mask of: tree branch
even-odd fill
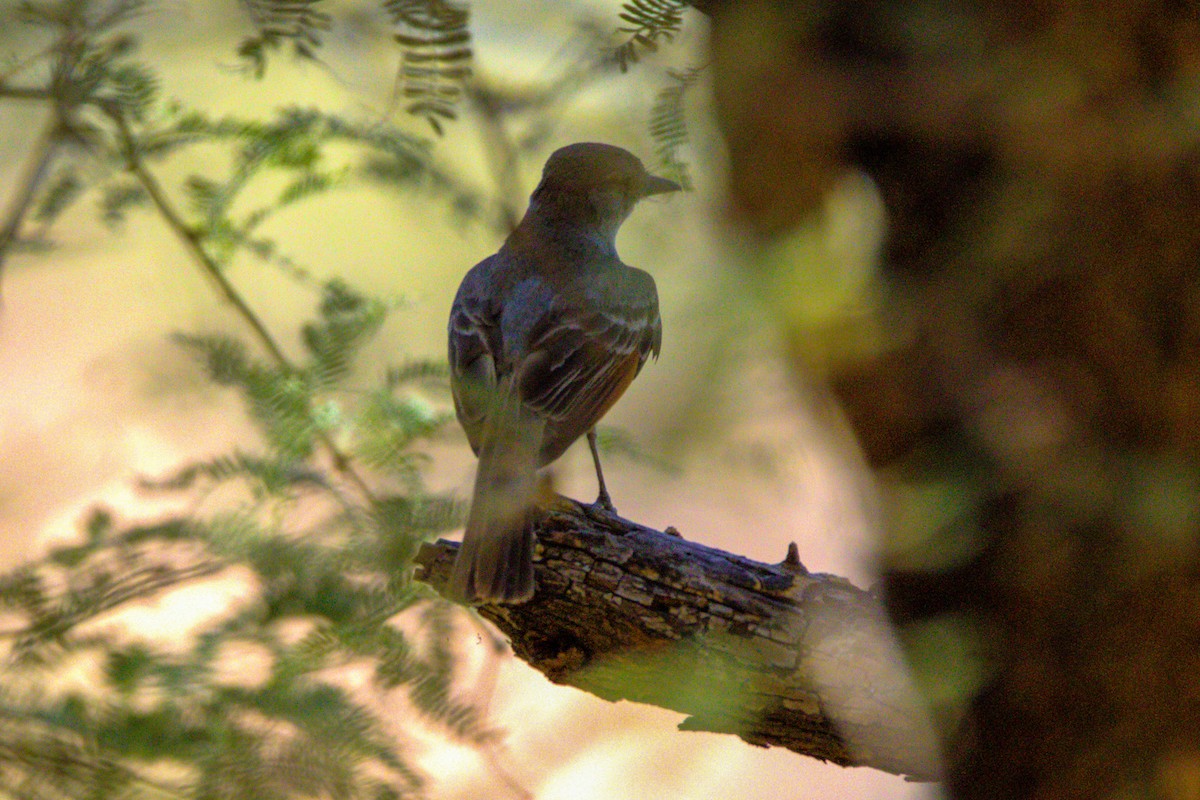
[[[138,154],[138,143],[122,113],[115,112],[110,114],[120,135],[122,153],[127,169],[136,179],[146,192],[155,208],[171,230],[185,244],[202,271],[213,283],[224,300],[230,304],[236,312],[250,328],[269,355],[277,364],[286,366],[290,363],[282,350],[264,324],[232,285],[218,265],[204,249],[202,239],[195,229],[187,224],[172,205],[155,177],[147,168]]]
[[[202,236],[181,217],[169,200],[155,177],[147,168],[139,153],[137,140],[123,114],[118,110],[109,110],[109,115],[116,126],[120,141],[121,153],[127,169],[145,190],[155,208],[175,235],[184,242],[188,250],[205,275],[211,279],[223,299],[227,301],[249,327],[273,361],[281,367],[292,368],[290,361],[265,325],[225,275],[219,265],[204,248]],[[366,500],[374,505],[377,500],[373,491],[351,462],[351,457],[341,450],[326,431],[318,430],[315,436],[331,458],[335,469],[351,481]]]
[[[13,198],[0,221],[0,272],[2,272],[7,253],[15,240],[38,190],[44,181],[54,157],[62,130],[59,114],[54,110],[44,128],[35,141],[26,161]]]
[[[44,101],[52,99],[54,96],[51,89],[42,87],[34,87],[12,86],[0,81],[0,99],[29,100]]]
[[[778,746],[845,766],[867,766],[925,781],[937,778],[938,758],[926,718],[909,686],[877,597],[836,576],[809,573],[801,564],[794,544],[781,564],[769,565],[683,540],[574,503],[546,513],[537,529],[536,594],[526,605],[483,605],[477,610],[511,639],[515,654],[557,683],[573,686],[610,701],[628,699],[689,714],[679,728],[733,734],[758,746]],[[447,579],[458,544],[444,540],[424,545],[417,556],[418,578],[441,590]]]

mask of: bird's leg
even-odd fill
[[[610,514],[616,515],[616,510],[612,502],[606,487],[598,454],[596,434],[594,428],[587,431],[587,439],[594,463],[599,487],[599,495],[594,505],[598,505]]]

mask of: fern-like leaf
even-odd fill
[[[246,400],[250,411],[260,425],[274,457],[285,463],[299,462],[307,458],[313,450],[316,426],[312,410],[314,386],[310,375],[294,369],[267,365],[249,360],[242,343],[220,335],[199,336],[176,334],[175,340],[199,353],[204,359],[210,375],[218,383],[239,388]]]
[[[159,84],[157,76],[143,65],[132,63],[124,63],[111,65],[107,70],[106,83],[102,91],[98,93],[98,100],[108,106],[117,108],[124,117],[141,122],[147,113],[158,96]]]
[[[316,50],[321,44],[320,35],[331,27],[332,21],[330,16],[316,7],[322,0],[241,0],[257,33],[241,42],[237,54],[246,60],[255,77],[260,78],[265,74],[268,51],[277,49],[287,42],[291,44],[295,56],[314,60]]]
[[[682,11],[690,5],[689,0],[626,0],[618,17],[628,25],[617,30],[628,35],[627,39],[612,50],[610,56],[622,72],[627,71],[630,64],[637,62],[642,52],[653,52],[657,50],[660,42],[671,40],[682,28]]]
[[[684,101],[686,93],[696,82],[699,68],[693,68],[682,71],[667,71],[672,83],[659,91],[650,113],[650,132],[656,146],[656,153],[663,172],[681,185],[688,192],[693,188],[686,164],[680,157],[680,150],[688,144],[688,133]]]
[[[394,37],[402,51],[401,64],[398,78],[404,96],[408,102],[405,109],[408,113],[425,118],[439,136],[443,133],[442,121],[456,118],[456,108],[463,95],[465,83],[472,73],[469,22],[469,11],[465,6],[445,0],[386,0],[383,4],[397,29]]]
[[[38,222],[51,223],[83,193],[84,185],[76,169],[71,166],[65,166],[56,173],[41,192],[33,211],[32,218]]]
[[[420,439],[427,439],[446,425],[452,417],[449,413],[437,410],[418,397],[397,398],[387,391],[376,391],[366,397],[355,420],[355,439],[354,452],[368,464],[391,473],[413,487],[419,486],[420,475],[428,457],[423,453],[413,450],[413,444]]]
[[[487,723],[486,716],[480,707],[461,702],[451,691],[454,671],[455,655],[451,648],[455,639],[453,633],[452,612],[446,604],[431,604],[424,607],[421,622],[426,638],[425,656],[422,660],[424,669],[410,679],[410,697],[417,708],[432,720],[441,724],[460,740],[481,743],[495,737],[495,731]]]
[[[157,491],[180,491],[190,489],[202,480],[214,483],[223,483],[236,480],[248,480],[260,485],[265,493],[277,495],[298,487],[323,488],[327,485],[323,476],[315,470],[301,464],[260,457],[238,452],[229,455],[219,456],[205,461],[188,464],[166,477],[159,479],[142,478],[138,483],[142,488]]]
[[[22,0],[17,9],[18,19],[34,26],[63,28],[70,26],[96,33],[102,33],[129,21],[138,15],[147,5],[146,0],[112,0],[106,3],[60,2],[51,2],[47,0]]]
[[[381,301],[367,298],[351,289],[349,285],[339,280],[333,280],[324,285],[319,320],[302,326],[303,342],[313,358],[312,372],[316,386],[323,388],[332,387],[348,374],[352,361],[358,350],[381,326],[386,315],[386,307]]]
[[[385,375],[385,384],[388,389],[394,389],[407,384],[416,383],[434,383],[445,384],[449,376],[449,367],[444,361],[414,360],[393,367],[389,367]]]
[[[105,185],[102,189],[99,205],[103,221],[111,227],[119,225],[124,219],[126,211],[132,207],[145,204],[148,199],[144,189],[138,184],[125,180],[118,180]]]
[[[172,336],[175,342],[198,353],[204,360],[207,371],[212,380],[220,385],[227,386],[238,384],[248,371],[248,357],[244,343],[230,337],[215,335],[196,335],[179,333]]]

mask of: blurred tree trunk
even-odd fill
[[[912,628],[965,619],[986,649],[970,667],[991,677],[958,708],[940,707],[952,795],[971,798],[1143,796],[1196,797],[1200,783],[1200,332],[1200,10],[1191,2],[1064,3],[750,2],[701,3],[712,16],[717,109],[731,155],[730,202],[739,223],[767,249],[813,213],[824,194],[851,167],[865,171],[877,185],[890,217],[875,321],[895,335],[870,355],[846,353],[827,374],[884,488],[901,498],[907,489],[936,487],[954,515],[927,515],[911,527],[887,580],[893,618]],[[799,371],[810,371],[806,322],[782,302],[775,305]],[[947,691],[961,675],[942,675]]]

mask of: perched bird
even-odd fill
[[[536,470],[556,459],[581,435],[588,435],[600,488],[598,503],[612,511],[595,446],[594,426],[627,388],[649,357],[660,353],[661,327],[656,286],[650,274],[621,263],[614,236],[639,199],[681,189],[677,183],[648,174],[639,159],[618,146],[577,142],[551,154],[523,219],[498,252],[482,261],[465,275],[452,306],[448,328],[451,383],[457,415],[479,460],[472,504],[450,583],[450,596],[463,602],[522,602],[533,596],[533,534],[531,523],[537,485]]]

